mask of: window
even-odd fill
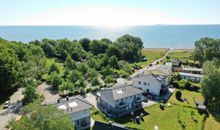
[[[76,121],[76,126],[79,126],[79,120]]]
[[[141,81],[138,81],[138,84],[141,84]]]
[[[144,85],[146,85],[146,82],[144,82]]]
[[[148,86],[150,86],[150,83],[148,83]]]

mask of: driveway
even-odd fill
[[[131,77],[135,77],[137,75],[148,71],[151,67],[147,66],[134,72],[131,76]],[[173,51],[173,49],[169,49],[165,54],[164,56],[156,60],[151,63],[152,65],[152,67],[158,63],[156,62],[159,62],[166,58],[166,57],[169,53]]]
[[[0,130],[8,130],[5,128],[9,121],[10,121],[14,118],[18,117],[18,115],[19,109],[22,105],[21,101],[23,96],[22,95],[22,90],[21,88],[19,89],[10,97],[10,101],[11,105],[10,104],[9,108],[0,110]]]
[[[59,94],[54,92],[51,87],[50,85],[49,85],[45,82],[44,82],[38,86],[37,89],[40,94],[44,96],[45,100],[43,101],[46,103],[51,101],[56,100],[61,97],[59,95]]]

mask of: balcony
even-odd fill
[[[140,97],[136,97],[135,100],[135,102],[140,102],[144,100]]]
[[[128,104],[122,102],[118,104],[117,107],[120,108],[126,107],[127,105]]]

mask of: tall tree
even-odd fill
[[[204,76],[202,82],[202,93],[204,97],[208,103],[208,107],[209,105],[210,110],[220,112],[220,95],[220,70],[219,63],[218,63],[215,61],[206,61],[203,66]]]
[[[50,74],[54,72],[58,73],[59,75],[59,70],[58,66],[54,63],[50,66],[49,73]]]
[[[14,50],[8,47],[7,44],[0,41],[0,78],[0,89],[9,89],[16,85],[17,83],[18,76],[19,74],[20,62],[19,62]]]
[[[220,60],[220,39],[216,39],[210,38],[204,37],[206,38],[201,38],[201,39],[195,42],[194,57],[194,59],[200,61],[202,63],[208,60],[212,60],[214,58],[218,58],[216,59]]]
[[[87,38],[82,38],[84,39],[80,39],[79,42],[83,48],[84,50],[88,52],[90,50],[90,46],[89,48],[91,40]]]
[[[113,57],[110,57],[109,64],[110,66],[116,69],[119,69],[118,60],[119,59],[115,56],[111,56]]]
[[[67,114],[66,116],[65,113],[54,106],[48,105],[50,106],[44,106],[37,102],[38,103],[34,102],[36,103],[32,103],[25,107],[22,112],[23,115],[19,121],[15,121],[11,123],[11,129],[14,130],[62,130],[60,129],[67,130],[74,130],[74,127],[70,118]]]

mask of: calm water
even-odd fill
[[[104,27],[86,26],[0,26],[0,37],[9,40],[13,40],[26,42],[37,39],[40,40],[44,38],[58,39],[62,38],[77,39],[77,40],[84,37],[87,37],[92,39],[109,38],[112,40],[114,40],[118,37],[125,34],[129,34],[141,37],[144,43],[144,47],[154,48],[158,47],[181,48],[193,48],[195,40],[205,36],[215,38],[220,38],[220,25],[164,25],[162,26],[158,25],[153,26],[134,26],[128,27],[108,28]]]

